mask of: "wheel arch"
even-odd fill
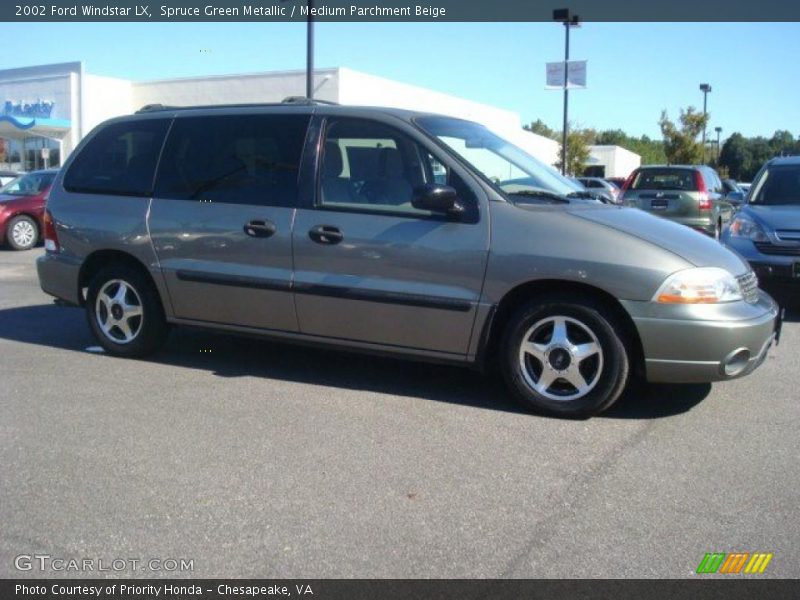
[[[643,376],[645,371],[644,354],[643,347],[636,327],[629,313],[613,295],[602,289],[586,283],[553,279],[532,280],[518,285],[507,292],[496,306],[491,318],[487,322],[488,332],[484,334],[482,346],[478,350],[478,366],[484,370],[492,361],[492,357],[497,356],[503,333],[510,319],[519,307],[539,296],[552,293],[571,293],[587,295],[594,300],[600,302],[612,312],[622,326],[624,339],[631,363],[632,370],[636,375]]]
[[[87,256],[80,267],[78,278],[78,298],[82,306],[85,302],[85,296],[84,291],[88,286],[92,278],[103,268],[111,264],[122,264],[141,272],[147,279],[155,291],[164,309],[164,300],[161,296],[160,290],[148,268],[137,257],[123,251],[110,249],[95,250]]]

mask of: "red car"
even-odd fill
[[[27,250],[33,248],[39,241],[44,227],[43,220],[46,196],[58,170],[41,170],[31,172],[17,178],[0,188],[0,246],[4,243],[14,250]]]

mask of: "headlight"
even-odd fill
[[[730,226],[730,236],[735,237],[744,238],[759,242],[768,241],[768,237],[764,231],[759,225],[749,218],[743,215],[738,215],[733,221]]]
[[[705,267],[703,268],[693,268],[677,272],[669,277],[655,294],[654,301],[661,303],[674,304],[711,304],[738,301],[743,299],[739,283],[734,276],[724,269],[713,267]]]

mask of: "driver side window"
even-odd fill
[[[446,183],[451,179],[447,168],[423,147],[408,136],[380,123],[358,119],[334,119],[329,122],[326,132],[320,178],[320,197],[319,202],[322,207],[350,210],[363,210],[408,216],[431,217],[433,212],[415,208],[412,203],[416,189],[428,183]]]

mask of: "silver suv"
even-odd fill
[[[51,190],[45,218],[46,253],[37,261],[41,285],[45,292],[85,309],[89,326],[104,349],[115,356],[138,357],[154,352],[166,339],[169,325],[188,325],[481,367],[497,362],[512,392],[530,409],[562,416],[588,416],[610,407],[635,375],[657,382],[706,382],[746,375],[763,361],[779,327],[775,302],[760,290],[747,263],[708,237],[641,211],[566,198],[574,191],[558,174],[479,124],[447,117],[396,110],[295,102],[275,105],[179,108],[156,106],[102,124],[83,140],[61,170]]]

